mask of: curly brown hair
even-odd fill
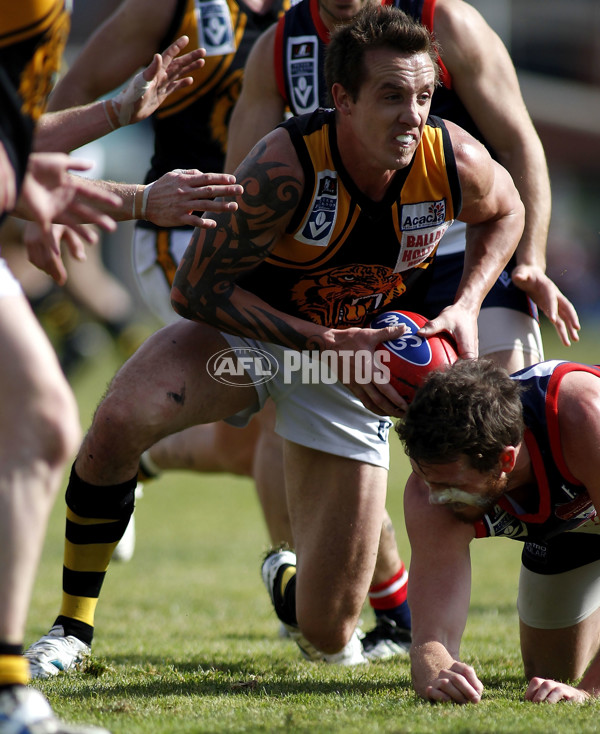
[[[426,465],[451,463],[466,455],[472,467],[482,472],[488,471],[496,466],[506,446],[516,446],[522,441],[524,430],[522,404],[520,398],[522,387],[519,382],[511,379],[506,370],[489,360],[459,360],[447,369],[432,372],[417,391],[404,419],[397,423],[396,430],[408,456],[418,464]]]

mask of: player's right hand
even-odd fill
[[[426,695],[429,700],[439,702],[452,702],[461,704],[472,703],[479,703],[484,687],[471,666],[461,662],[456,662],[448,669],[440,671],[438,678],[426,688]]]

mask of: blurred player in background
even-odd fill
[[[75,401],[53,352],[16,279],[10,273],[4,261],[0,259],[0,337],[3,348],[0,485],[0,732],[28,734],[108,734],[105,730],[92,727],[63,725],[55,718],[44,696],[28,686],[29,666],[22,654],[27,612],[49,514],[66,465],[80,438],[79,421]],[[83,170],[88,166],[59,154],[31,153],[35,123],[42,112],[68,36],[70,4],[59,0],[33,0],[19,3],[3,1],[0,6],[0,222],[9,211],[39,222],[46,233],[55,219],[81,233],[81,223],[89,221],[111,230],[115,222],[95,209],[100,203],[111,208],[120,202],[80,177],[68,176],[68,169]],[[48,248],[43,258],[56,270],[60,254]]]

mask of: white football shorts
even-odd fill
[[[544,353],[540,327],[536,319],[524,312],[513,309],[494,306],[481,309],[478,318],[479,354],[482,357],[498,352],[507,351],[516,351],[530,356],[533,363],[544,361]]]
[[[133,268],[141,296],[152,313],[165,325],[181,319],[171,306],[170,297],[171,286],[176,269],[191,239],[193,228],[183,229],[149,229],[135,226],[132,247]]]
[[[304,363],[304,367],[292,373],[286,367],[299,352],[281,346],[222,333],[232,348],[251,354],[257,350],[268,353],[270,363],[279,367],[272,378],[264,381],[264,370],[250,359],[245,362],[246,373],[251,377],[258,396],[256,404],[226,419],[227,423],[240,427],[245,426],[253,415],[262,408],[267,398],[271,397],[276,407],[276,422],[275,431],[284,438],[297,444],[335,455],[383,467],[389,469],[389,454],[388,435],[392,423],[389,418],[372,413],[339,380],[327,385],[315,375],[323,374],[319,359]]]

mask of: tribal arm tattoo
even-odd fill
[[[244,189],[237,211],[213,215],[218,227],[212,229],[196,229],[176,273],[171,293],[172,305],[179,314],[188,319],[204,322],[228,333],[278,343],[298,349],[320,349],[322,340],[315,334],[315,325],[277,311],[264,301],[236,285],[236,279],[257,267],[270,253],[299,203],[303,185],[288,164],[270,159],[268,144],[262,143],[256,146],[235,175]]]

